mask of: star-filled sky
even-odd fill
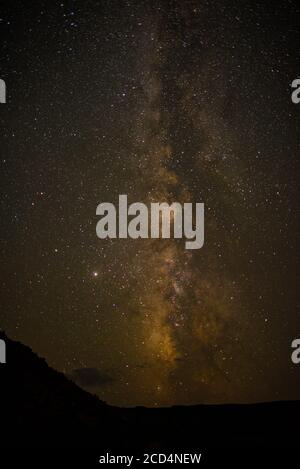
[[[0,106],[1,140],[1,327],[11,337],[28,345],[50,364],[108,403],[124,406],[266,401],[299,398],[300,370],[290,360],[292,340],[299,336],[299,144],[300,108],[291,101],[291,82],[300,75],[300,11],[295,2],[185,1],[166,0],[156,1],[64,1],[0,2],[0,77],[7,82],[7,104]],[[201,250],[185,250],[184,240],[130,239],[99,240],[96,235],[96,206],[101,202],[118,202],[118,194],[128,194],[128,202],[205,202],[205,244]]]

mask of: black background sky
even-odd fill
[[[0,2],[1,53],[0,58],[0,77],[7,82],[8,102],[0,107],[1,143],[1,327],[12,337],[25,343],[54,366],[109,403],[121,405],[162,405],[210,402],[244,402],[298,398],[300,370],[290,361],[291,341],[299,335],[299,141],[300,107],[291,103],[291,82],[300,75],[300,10],[296,2],[184,1],[108,1]],[[128,194],[129,201],[205,202],[205,246],[198,251],[187,251],[180,240],[101,240],[96,237],[96,206],[103,201],[117,202],[119,194]]]

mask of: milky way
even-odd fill
[[[161,405],[221,402],[245,402],[296,398],[300,375],[290,361],[290,344],[300,331],[297,286],[299,227],[296,216],[299,198],[299,109],[290,102],[290,83],[298,75],[295,44],[299,43],[299,12],[291,2],[279,7],[231,1],[97,2],[81,2],[41,2],[30,9],[21,1],[18,9],[8,4],[1,14],[2,42],[1,73],[7,84],[9,102],[1,107],[2,219],[2,312],[0,326],[11,336],[29,345],[52,365],[107,402],[120,405]],[[128,202],[205,202],[205,243],[201,250],[186,250],[182,239],[98,239],[96,235],[96,206],[101,202],[117,203],[119,194],[128,194]]]

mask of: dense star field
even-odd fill
[[[0,15],[1,46],[0,75],[7,82],[7,103],[0,108],[1,136],[1,306],[0,326],[12,338],[27,344],[50,364],[108,403],[126,406],[266,401],[298,398],[300,373],[290,359],[291,341],[299,335],[299,142],[300,107],[291,103],[291,81],[299,76],[299,34],[300,9],[292,2],[188,1],[62,1],[1,2]],[[96,206],[101,202],[118,203],[118,194],[128,194],[128,202],[205,202],[205,243],[201,250],[185,250],[184,240],[130,239],[99,240],[96,235]]]

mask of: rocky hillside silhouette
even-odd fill
[[[121,450],[132,451],[167,451],[200,450],[204,448],[258,448],[295,447],[298,443],[298,427],[300,420],[300,402],[281,402],[245,405],[187,406],[153,409],[139,407],[132,409],[124,409],[107,405],[96,397],[83,390],[62,374],[50,368],[44,359],[38,357],[30,348],[12,340],[0,332],[0,338],[5,340],[7,348],[7,364],[0,364],[1,408],[1,426],[4,430],[1,441],[1,447],[47,447],[78,448],[93,447],[103,451]]]

